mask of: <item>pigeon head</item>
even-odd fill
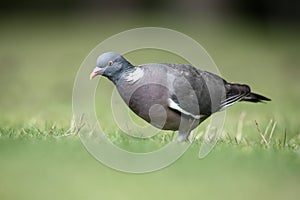
[[[114,82],[117,80],[124,70],[125,70],[131,67],[132,65],[123,57],[120,54],[112,52],[106,52],[98,57],[96,64],[96,66],[92,73],[90,75],[90,79],[92,79],[97,76],[100,75],[107,77]]]

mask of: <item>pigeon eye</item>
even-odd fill
[[[113,61],[109,61],[108,64],[110,67],[113,63]]]

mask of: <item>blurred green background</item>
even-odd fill
[[[211,1],[207,0],[195,1],[146,0],[140,1],[128,0],[110,1],[106,0],[70,1],[31,0],[25,1],[14,0],[3,2],[0,8],[0,95],[0,199],[173,199],[299,199],[300,171],[300,125],[299,121],[300,113],[299,101],[300,97],[300,62],[299,13],[295,3],[281,1],[239,1],[235,0]],[[222,137],[213,152],[203,160],[198,160],[197,156],[199,148],[198,142],[192,145],[185,155],[170,167],[153,173],[138,175],[127,174],[115,171],[102,165],[91,157],[81,144],[78,136],[63,136],[69,127],[72,117],[72,87],[79,66],[89,52],[99,43],[112,35],[128,29],[146,26],[155,26],[173,29],[188,35],[198,41],[208,52],[216,63],[223,77],[229,81],[249,84],[254,91],[270,97],[273,101],[266,104],[253,104],[241,103],[228,109],[226,121]],[[104,128],[122,147],[132,144],[122,134],[111,120],[110,111],[110,96],[114,85],[103,79],[97,93],[97,112],[99,119],[104,120]],[[138,52],[128,55],[128,59],[136,65],[148,62],[180,62],[180,59],[163,53],[155,52]],[[262,132],[266,130],[271,119],[277,123],[269,144],[264,144],[255,123]],[[241,140],[237,138],[238,132],[238,122],[242,112],[246,113],[243,123]],[[143,142],[136,141],[135,145],[143,145]],[[205,123],[199,128],[205,130]]]

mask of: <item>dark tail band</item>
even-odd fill
[[[242,100],[243,101],[255,102],[255,103],[257,102],[270,101],[272,100],[264,96],[254,93],[249,93],[249,94],[245,96]]]

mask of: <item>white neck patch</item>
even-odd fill
[[[138,67],[136,67],[134,71],[126,75],[128,76],[125,77],[126,81],[130,82],[131,84],[136,82],[137,81],[141,78],[143,77],[144,73],[143,69],[142,69]]]

